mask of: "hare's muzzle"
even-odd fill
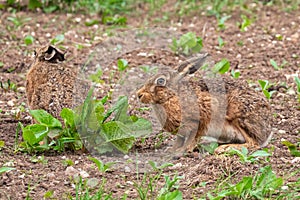
[[[145,91],[144,87],[140,89],[137,91],[137,96],[142,103],[146,103],[146,104],[151,102],[151,95]]]

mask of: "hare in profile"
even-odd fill
[[[73,93],[74,84],[77,74],[77,70],[63,62],[65,59],[65,54],[58,49],[51,45],[49,46],[45,46],[40,48],[35,51],[35,59],[28,72],[26,78],[26,91],[28,103],[30,109],[44,109],[55,117],[59,117],[60,111],[65,107],[71,108],[73,101],[72,97]]]
[[[195,73],[206,61],[209,56],[206,52],[204,55],[187,60],[178,66],[176,71],[167,69],[151,77],[137,92],[137,96],[142,103],[151,104],[157,116],[165,131],[176,134],[177,138],[172,148],[168,149],[174,152],[192,152],[198,143],[204,143],[214,141],[220,144],[216,151],[221,152],[225,151],[230,147],[240,148],[241,146],[250,147],[262,147],[267,145],[272,136],[270,129],[270,108],[265,98],[258,92],[250,89],[247,84],[241,81],[234,81],[230,77],[222,79],[224,86],[224,99],[217,98],[218,95],[222,97],[222,92],[220,92],[218,87],[210,89],[207,83],[201,78],[197,80],[191,78],[188,82],[189,88],[185,88],[183,92],[177,92],[184,82],[184,76]],[[189,98],[192,92],[196,98]]]

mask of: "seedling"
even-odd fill
[[[33,36],[29,35],[28,35],[24,38],[24,42],[26,46],[33,44],[34,40]]]
[[[249,153],[247,148],[243,147],[242,146],[241,151],[236,149],[232,148],[229,153],[231,155],[235,155],[235,154],[239,156],[242,163],[246,163],[248,162],[253,163],[257,161],[260,157],[267,157],[271,156],[271,154],[264,150],[258,150],[253,153],[249,155],[247,154]]]
[[[282,144],[286,146],[287,146],[292,156],[299,157],[300,157],[300,152],[297,148],[297,146],[300,147],[300,141],[298,145],[292,143],[288,141],[282,141]]]
[[[199,146],[199,149],[203,149],[209,153],[210,154],[214,154],[214,152],[217,148],[219,146],[218,143],[214,142],[212,142],[208,144],[201,144],[197,145]]]
[[[218,73],[223,74],[227,72],[228,72],[229,68],[230,68],[230,64],[228,60],[226,59],[222,59],[220,62],[216,63],[212,69],[213,74],[214,73]]]
[[[180,37],[180,39],[178,40],[174,38],[171,46],[170,47],[173,52],[177,54],[181,54],[182,53],[186,55],[191,55],[189,54],[200,52],[203,46],[201,37],[197,37],[194,32],[188,32]]]
[[[238,71],[236,71],[232,69],[231,72],[231,76],[236,79],[238,79],[240,75],[240,72]]]
[[[248,27],[252,24],[252,20],[245,15],[241,15],[242,21],[243,19],[242,23],[238,23],[238,25],[240,29],[240,31],[245,32],[247,30],[247,26]]]
[[[158,67],[157,66],[153,66],[153,67],[146,65],[141,66],[139,67],[143,72],[148,74],[157,73],[158,69]]]
[[[121,72],[126,70],[128,66],[128,61],[124,59],[119,59],[117,62],[118,70]]]
[[[222,48],[225,44],[225,43],[221,37],[219,35],[218,38],[219,48]]]
[[[297,93],[300,94],[300,78],[297,76],[295,76],[295,79],[294,79],[296,83],[297,87]]]
[[[105,82],[101,79],[101,78],[103,74],[103,71],[100,65],[98,64],[96,65],[97,69],[96,73],[90,75],[89,78],[92,82],[96,83],[100,83],[101,84]]]
[[[275,173],[272,170],[271,166],[267,166],[260,169],[260,171],[254,177],[248,176],[243,177],[242,180],[235,184],[230,184],[226,185],[222,191],[217,191],[215,192],[217,196],[213,196],[209,191],[207,196],[210,200],[229,199],[265,199],[271,197],[276,194],[277,197],[279,190],[280,192],[283,185],[283,180],[281,177],[277,177]]]
[[[27,16],[27,18],[15,16],[10,16],[12,17],[7,17],[7,20],[10,21],[14,24],[15,28],[17,28],[24,25],[24,23],[25,23],[31,20],[31,18],[28,18]]]
[[[272,94],[276,91],[271,91],[267,90],[274,84],[270,84],[269,81],[265,80],[258,80],[259,83],[262,89],[262,91],[268,100],[272,97]]]
[[[115,163],[116,162],[109,162],[105,163],[100,160],[97,159],[92,157],[89,157],[90,160],[94,162],[97,167],[99,171],[103,173],[109,171],[111,168]]]
[[[11,90],[15,92],[17,91],[17,87],[16,84],[12,83],[9,78],[6,83],[5,81],[4,83],[0,81],[0,89],[1,87],[4,91],[5,92],[9,92],[7,91]]]
[[[55,37],[55,38],[50,41],[51,44],[56,45],[63,43],[64,39],[64,35],[62,34],[60,34]]]
[[[8,172],[12,170],[15,170],[15,168],[7,167],[3,166],[5,167],[1,167],[0,170],[0,175],[3,173]]]
[[[221,30],[224,30],[226,28],[225,23],[230,17],[231,19],[231,16],[230,15],[226,15],[222,17],[221,18],[217,17],[218,24],[218,28]]]
[[[272,66],[273,66],[275,70],[280,70],[288,63],[285,59],[282,64],[278,65],[280,64],[276,64],[278,63],[274,60],[272,59],[270,59],[270,62]]]

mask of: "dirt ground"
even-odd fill
[[[218,30],[216,19],[196,12],[187,17],[179,18],[175,16],[169,21],[157,21],[148,17],[148,27],[156,26],[173,31],[174,35],[179,35],[191,31],[202,37],[205,51],[209,52],[216,61],[225,58],[229,60],[233,69],[242,72],[239,79],[248,81],[254,89],[259,87],[257,80],[262,79],[276,84],[273,88],[275,92],[270,101],[274,119],[272,124],[273,138],[268,146],[272,154],[268,162],[259,162],[255,164],[242,164],[237,156],[212,155],[195,153],[195,155],[168,161],[176,165],[163,170],[165,174],[183,176],[179,189],[183,194],[183,199],[191,199],[205,197],[207,192],[216,188],[221,177],[231,177],[230,182],[235,182],[245,176],[252,175],[256,173],[261,166],[270,165],[277,175],[285,178],[285,184],[299,181],[299,173],[294,176],[288,177],[293,172],[300,168],[300,160],[292,156],[287,147],[280,142],[287,140],[293,143],[299,142],[300,126],[300,107],[297,97],[294,76],[299,76],[300,68],[300,25],[300,10],[287,12],[271,7],[260,5],[255,9],[256,19],[246,32],[241,32],[236,24],[240,19],[240,11],[231,13],[231,18],[226,21],[226,30]],[[54,191],[53,198],[60,199],[67,199],[69,195],[75,195],[74,184],[70,177],[70,169],[63,161],[69,159],[76,163],[72,166],[75,170],[87,172],[89,178],[96,178],[101,181],[107,179],[104,187],[107,192],[112,192],[113,197],[119,199],[125,192],[128,199],[138,199],[138,194],[133,182],[142,182],[142,172],[135,169],[134,165],[122,166],[115,166],[112,171],[104,173],[98,171],[93,163],[88,158],[89,154],[78,152],[48,153],[37,155],[31,155],[19,152],[14,153],[14,146],[17,123],[21,122],[25,125],[30,123],[25,90],[25,75],[33,60],[32,53],[35,48],[46,44],[58,34],[64,34],[65,38],[62,45],[68,49],[70,62],[82,66],[94,50],[108,39],[109,33],[119,33],[119,31],[110,26],[99,24],[92,26],[85,26],[84,22],[92,17],[79,14],[52,14],[25,12],[17,12],[16,16],[24,20],[23,24],[16,28],[7,18],[13,14],[6,11],[0,11],[0,60],[3,64],[0,68],[0,81],[5,82],[9,80],[17,85],[16,91],[5,91],[0,88],[0,141],[5,141],[5,146],[0,151],[0,166],[6,165],[17,169],[3,174],[0,179],[0,199],[25,199],[28,194],[33,199],[43,199],[46,191]],[[145,46],[155,48],[156,41],[137,49],[136,45],[130,47],[132,52],[122,55],[117,55],[111,59],[126,57],[131,67],[146,64],[156,63],[169,66],[176,66],[181,58],[170,52],[162,50],[146,58],[141,53],[145,52]],[[147,13],[142,13],[135,17],[128,17],[127,30],[144,26],[143,16]],[[104,70],[102,92],[99,97],[105,96],[106,91],[113,88],[109,81],[109,73],[111,69],[108,64]],[[279,63],[288,62],[281,70],[275,70],[270,63],[270,59],[274,59]],[[22,39],[29,34],[35,37],[34,44],[26,46]],[[95,70],[93,63],[100,61],[105,62],[105,54],[92,61],[90,70]],[[224,47],[220,48],[218,44],[218,36],[222,37],[225,43]],[[122,159],[135,159],[134,152]],[[162,10],[174,12],[167,4]],[[39,163],[35,159],[39,156],[44,156]],[[170,38],[171,34],[164,37],[163,42]],[[75,48],[81,44],[83,48]],[[159,13],[156,18],[162,17]],[[128,40],[133,39],[128,36]]]

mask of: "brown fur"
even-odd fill
[[[224,149],[228,147],[238,147],[242,146],[251,147],[265,146],[271,138],[270,125],[271,117],[268,103],[261,93],[250,89],[246,83],[242,81],[236,81],[224,76],[225,93],[223,94],[217,83],[213,88],[209,88],[203,79],[190,79],[188,83],[179,82],[185,75],[193,73],[203,64],[207,56],[196,59],[194,58],[185,62],[179,66],[177,72],[170,70],[165,70],[161,73],[154,76],[147,81],[144,86],[137,91],[137,95],[142,103],[152,104],[165,131],[172,132],[178,135],[177,139],[173,147],[172,151],[182,152],[193,151],[198,142],[207,142],[201,137],[214,138],[221,145],[218,149]],[[188,102],[192,100],[188,98],[193,92],[196,96],[197,102]],[[166,81],[165,85],[159,85],[156,81],[160,78],[164,78]],[[184,92],[177,93],[178,87],[183,85],[187,86]],[[224,95],[224,102],[217,96]]]
[[[62,108],[68,107],[68,108],[72,107],[73,99],[72,97],[74,84],[77,74],[77,70],[70,66],[64,63],[64,54],[59,50],[52,46],[46,46],[36,50],[35,59],[28,72],[26,78],[26,91],[28,103],[30,109],[44,109],[55,117],[59,117]]]

